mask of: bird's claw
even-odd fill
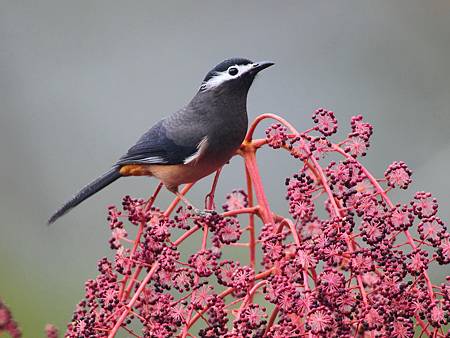
[[[200,217],[207,217],[215,214],[216,213],[215,210],[210,210],[206,209],[202,210],[195,208],[193,211],[194,215]]]

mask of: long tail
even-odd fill
[[[59,218],[88,198],[116,180],[121,177],[118,167],[113,167],[112,169],[101,176],[83,188],[70,200],[66,203],[52,215],[48,221],[48,224],[52,224]]]

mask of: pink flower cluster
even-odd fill
[[[2,333],[7,333],[12,338],[18,338],[22,337],[22,332],[17,323],[13,318],[11,312],[5,304],[4,304],[0,298],[0,336],[2,336]],[[44,330],[46,338],[58,338],[58,331],[56,327],[51,324],[47,324]]]
[[[14,320],[10,311],[7,306],[3,303],[1,299],[0,300],[0,335],[4,332],[8,333],[12,338],[20,338],[22,334],[20,329],[17,324]]]
[[[121,208],[110,207],[108,220],[111,231],[110,246],[114,253],[113,259],[102,258],[98,263],[99,276],[86,282],[84,299],[78,304],[66,333],[67,337],[114,337],[119,331],[128,336],[139,337],[378,337],[450,337],[448,331],[450,316],[450,277],[441,272],[430,278],[431,267],[450,264],[450,235],[445,224],[438,216],[438,203],[429,192],[418,192],[406,203],[393,203],[388,194],[394,188],[406,189],[411,183],[411,171],[404,162],[394,162],[386,170],[384,177],[375,178],[357,159],[366,155],[374,128],[360,116],[352,117],[351,132],[339,143],[329,138],[337,132],[338,123],[333,112],[320,108],[312,115],[314,126],[300,133],[285,120],[273,114],[265,114],[258,117],[251,126],[239,153],[244,159],[247,184],[244,190],[234,190],[227,197],[221,211],[198,215],[179,205],[178,197],[164,210],[156,203],[161,184],[148,200],[125,197]],[[293,176],[286,179],[286,214],[274,210],[269,203],[259,172],[255,154],[264,145],[284,151],[298,162]],[[266,129],[266,138],[254,139],[253,134],[260,121],[274,118],[277,123]],[[215,186],[220,183],[218,171],[205,204],[206,209],[213,208]],[[186,195],[193,184],[184,187],[181,193]],[[283,179],[272,175],[272,182]]]

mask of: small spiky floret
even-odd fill
[[[5,333],[9,334],[12,338],[18,338],[22,337],[22,333],[17,323],[13,318],[11,312],[5,303],[4,304],[0,298],[0,334]]]

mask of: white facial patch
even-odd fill
[[[243,74],[247,72],[255,66],[255,64],[247,64],[245,65],[236,65],[230,66],[227,70],[222,72],[218,72],[206,82],[201,85],[201,90],[206,90],[217,87],[225,82],[239,77]],[[229,71],[232,68],[236,68],[238,71],[235,75],[231,75]]]

